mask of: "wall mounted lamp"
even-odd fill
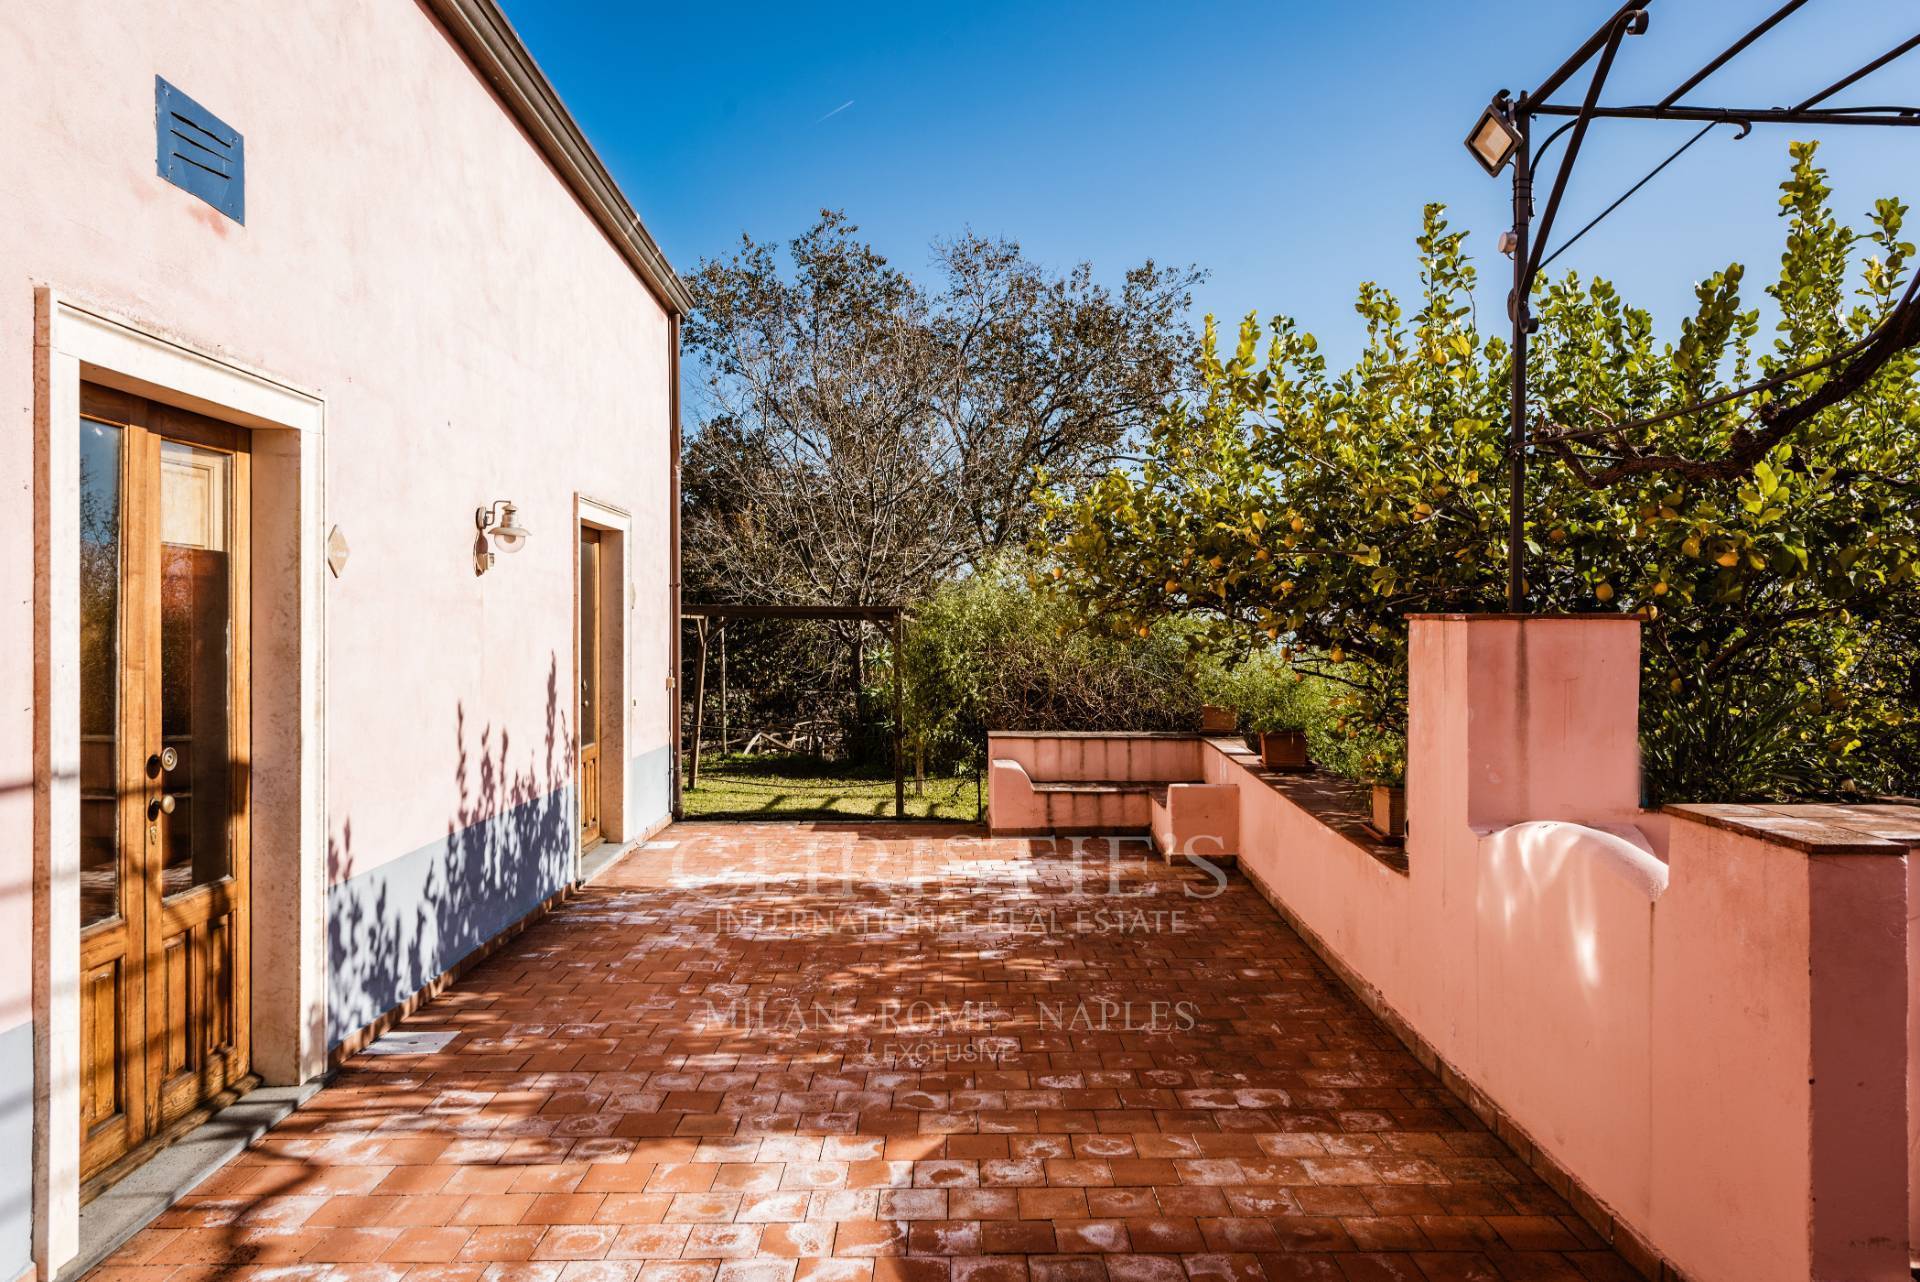
[[[518,551],[524,546],[530,532],[518,524],[516,504],[505,500],[497,500],[476,510],[476,526],[479,532],[476,544],[476,574],[484,574],[493,564],[496,552],[511,554]]]

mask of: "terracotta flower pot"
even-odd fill
[[[1407,819],[1405,791],[1403,786],[1375,783],[1372,789],[1372,827],[1382,836],[1388,838],[1404,838],[1407,830]]]
[[[1306,734],[1299,730],[1283,730],[1271,732],[1261,732],[1259,738],[1263,764],[1270,770],[1303,770],[1309,766]]]
[[[1204,704],[1201,711],[1200,731],[1205,734],[1230,734],[1235,730],[1236,716],[1233,709],[1219,705]]]

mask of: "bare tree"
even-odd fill
[[[684,535],[689,595],[716,600],[840,604],[918,600],[940,580],[1027,534],[1034,514],[1030,491],[1040,470],[1069,481],[1098,468],[1172,396],[1193,338],[1184,316],[1198,272],[1137,266],[1117,293],[1095,283],[1086,264],[1057,276],[1026,259],[1016,244],[967,234],[934,247],[943,282],[931,292],[885,261],[841,214],[830,211],[786,248],[792,270],[783,273],[776,246],[744,238],[735,256],[703,263],[688,281],[699,306],[684,331],[689,353],[706,374],[706,404],[686,455]]]
[[[1105,469],[1126,439],[1152,422],[1178,387],[1195,346],[1185,318],[1199,271],[1162,269],[1151,261],[1130,270],[1118,295],[1094,282],[1090,265],[1082,263],[1057,277],[1024,257],[1017,243],[968,234],[935,246],[947,280],[935,309],[935,331],[952,377],[936,395],[936,406],[960,456],[965,482],[960,491],[974,535],[973,554],[991,553],[1029,534],[1034,508],[1029,495],[1037,471],[1045,470],[1055,484],[1071,485]]]

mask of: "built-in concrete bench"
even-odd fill
[[[1204,858],[1223,865],[1237,862],[1240,847],[1239,792],[1233,785],[1194,781],[1155,785],[1150,792],[1150,831],[1156,847],[1169,861],[1177,856]]]
[[[1138,834],[1148,830],[1150,822],[1149,782],[1097,780],[1035,780],[1016,759],[995,758],[990,773],[990,827],[995,834],[1027,836]]]
[[[1078,735],[1067,733],[1032,734],[995,732],[989,786],[989,826],[996,835],[1045,836],[1139,835],[1148,837],[1163,856],[1187,855],[1230,863],[1239,853],[1238,793],[1231,785],[1209,784],[1203,778],[1200,738],[1186,734]]]

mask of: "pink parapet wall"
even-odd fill
[[[1909,1250],[1920,1254],[1920,850],[1920,837],[1911,843],[1908,861],[1908,916],[1907,920],[1908,990],[1908,1061],[1907,1070],[1909,1213]]]
[[[1460,615],[1417,617],[1410,623],[1409,814],[1416,803],[1425,817],[1490,829],[1528,820],[1575,819],[1590,825],[1634,824],[1639,816],[1638,692],[1640,671],[1638,619],[1621,615],[1555,618]]]
[[[1105,736],[994,736],[992,825],[1067,832],[1044,807],[1044,781],[1150,782],[1165,797],[1191,778],[1208,783],[1206,828],[1234,831],[1241,869],[1390,1023],[1533,1163],[1569,1184],[1573,1203],[1637,1267],[1709,1281],[1908,1278],[1911,1161],[1920,1178],[1920,1145],[1909,1138],[1910,1020],[1920,1038],[1920,1009],[1908,988],[1910,850],[1920,845],[1920,810],[1892,807],[1676,807],[1663,814],[1639,809],[1638,740],[1639,623],[1633,617],[1432,616],[1411,620],[1408,850],[1404,866],[1382,858],[1307,811],[1229,742]]]

